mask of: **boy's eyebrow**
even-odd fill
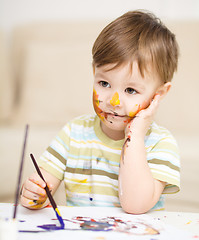
[[[144,90],[145,89],[145,85],[138,83],[133,82],[133,84],[132,82],[133,86],[135,86],[137,88]]]
[[[145,85],[141,83],[133,81],[127,81],[126,83],[131,87],[139,88],[140,89],[144,90],[145,89]]]
[[[106,76],[102,73],[96,73],[95,77],[98,77],[107,78],[107,76],[105,77]]]

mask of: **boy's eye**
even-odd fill
[[[132,88],[131,88],[126,88],[125,91],[126,92],[129,94],[134,94],[138,92],[134,89]]]
[[[101,81],[99,82],[100,86],[101,86],[105,88],[111,87],[109,86],[111,85],[107,82],[105,81]]]

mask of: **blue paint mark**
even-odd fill
[[[56,224],[44,224],[46,225],[41,225],[37,226],[37,227],[50,231],[58,230],[62,230],[65,228],[61,226],[57,226]]]

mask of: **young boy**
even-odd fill
[[[41,157],[39,163],[42,172],[53,194],[62,180],[64,181],[68,206],[121,206],[125,212],[136,214],[144,213],[152,209],[162,209],[164,205],[163,193],[173,193],[179,191],[180,176],[179,171],[179,156],[176,141],[166,129],[157,125],[153,120],[161,99],[165,97],[171,87],[171,80],[177,68],[178,54],[178,47],[174,35],[152,14],[141,11],[132,11],[125,14],[115,20],[102,30],[95,42],[92,49],[93,59],[94,86],[93,95],[93,103],[96,114],[95,116],[85,115],[75,119],[65,125]],[[44,207],[49,203],[44,189],[45,184],[35,172],[25,182],[22,189],[21,204],[31,209],[36,209]]]

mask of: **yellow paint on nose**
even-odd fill
[[[111,100],[110,99],[110,104],[113,106],[120,105],[119,94],[116,92],[113,96]]]

